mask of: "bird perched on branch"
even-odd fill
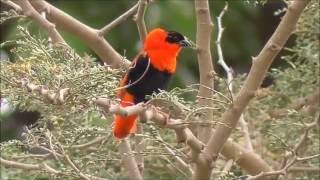
[[[177,61],[177,57],[182,47],[191,47],[190,43],[184,36],[177,32],[173,31],[167,31],[160,28],[156,28],[147,34],[144,44],[143,49],[136,57],[133,61],[128,71],[120,83],[120,87],[118,93],[118,98],[120,98],[120,105],[123,107],[130,106],[147,100],[145,95],[150,95],[155,92],[159,92],[159,89],[166,89],[168,83],[173,73],[175,73]],[[136,132],[137,115],[133,115],[124,117],[116,114],[113,130],[114,136],[118,138],[124,138],[130,134]]]

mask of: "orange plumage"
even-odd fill
[[[118,98],[120,98],[120,103],[122,107],[130,106],[148,100],[144,97],[160,90],[158,89],[165,89],[169,81],[171,76],[176,71],[176,59],[182,47],[189,47],[190,45],[188,41],[180,33],[173,31],[166,31],[160,28],[156,28],[149,33],[146,38],[144,44],[143,49],[134,60],[125,76],[121,81],[120,86],[121,88],[118,93]],[[116,114],[114,123],[113,132],[114,136],[118,138],[124,138],[130,134],[136,132],[137,115],[123,117]]]

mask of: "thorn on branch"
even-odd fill
[[[275,51],[280,51],[281,50],[281,46],[274,42],[270,42],[269,46],[268,46],[270,50]]]
[[[256,62],[257,61],[257,57],[253,56],[251,58],[253,62]]]

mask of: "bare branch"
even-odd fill
[[[320,157],[320,154],[316,154],[316,155],[309,156],[300,158],[300,157],[295,156],[294,159],[289,162],[286,166],[281,169],[276,171],[262,172],[255,176],[249,176],[247,180],[252,180],[261,179],[263,177],[270,176],[281,175],[285,175],[288,171],[288,169],[296,163],[296,162],[309,160],[312,159]]]
[[[142,103],[135,105],[126,107],[122,107],[118,104],[112,104],[108,99],[104,98],[99,98],[96,100],[96,104],[104,109],[104,111],[113,113],[117,114],[128,115],[138,114],[140,118],[140,121],[144,122],[151,121],[155,122],[157,125],[175,130],[176,133],[179,138],[179,142],[184,142],[189,145],[192,150],[198,153],[204,148],[204,144],[195,137],[191,131],[187,128],[185,122],[184,124],[182,120],[169,118],[165,113],[159,111],[157,108],[150,105],[146,105]]]
[[[267,172],[272,170],[272,168],[257,154],[253,151],[251,151],[234,142],[230,140],[228,140],[225,144],[221,152],[222,155],[228,159],[232,159],[239,167],[247,172],[252,175],[258,174],[259,173],[263,171],[263,172]]]
[[[245,148],[249,150],[249,151],[253,151],[253,147],[249,131],[248,127],[248,123],[245,120],[243,116],[244,116],[243,113],[240,117],[239,123],[242,130],[244,134],[245,144]]]
[[[315,128],[315,127],[320,125],[319,123],[320,121],[319,113],[317,114],[316,115],[314,121],[311,123],[306,125],[303,133],[300,138],[299,142],[297,143],[293,149],[293,152],[296,154],[298,154],[298,152],[303,145],[304,145],[308,138],[309,133],[311,130],[311,129]]]
[[[189,172],[189,174],[193,174],[193,171],[190,165],[189,165],[181,158],[177,155],[176,154],[166,143],[163,143],[165,147],[165,149],[169,154],[173,155],[173,157],[177,160],[175,161],[179,163],[177,164],[185,170]],[[159,135],[158,138],[161,142],[164,142],[162,138]]]
[[[135,135],[135,149],[134,149],[137,154],[135,158],[136,158],[137,165],[139,169],[141,176],[143,176],[144,168],[144,159],[143,152],[145,148],[145,141],[142,135],[143,133],[143,128],[140,122],[139,124],[138,122],[137,127],[137,133],[139,133]]]
[[[177,141],[186,143],[190,147],[191,151],[190,158],[191,162],[197,162],[199,154],[205,146],[200,140],[196,138],[189,128],[187,128],[185,124],[182,120],[169,118],[163,112],[159,111],[159,109],[149,105],[138,104],[132,106],[140,106],[138,107],[127,107],[121,110],[126,112],[126,108],[133,109],[139,109],[143,108],[144,110],[135,112],[140,112],[140,121],[145,122],[152,121],[161,127],[173,129],[177,135]],[[271,169],[267,163],[258,155],[252,151],[247,150],[238,144],[228,140],[223,148],[222,153],[226,158],[234,160],[239,166],[245,170],[250,174],[254,175],[260,172],[265,171],[270,171]],[[95,103],[100,107],[106,112],[110,112],[109,109],[119,109],[111,106],[120,106],[110,102],[107,98],[98,98]],[[115,113],[120,113],[118,112],[112,112]]]
[[[139,3],[138,3],[135,5],[123,14],[118,17],[110,23],[105,26],[99,30],[98,31],[99,36],[104,36],[106,34],[112,29],[118,25],[124,22],[125,21],[136,12],[139,6]]]
[[[215,74],[213,67],[211,52],[210,47],[211,34],[213,26],[210,15],[209,4],[208,0],[195,0],[195,5],[197,24],[196,45],[197,43],[197,55],[199,67],[200,77],[200,84],[198,96],[202,97],[211,98],[213,93],[209,89],[214,89],[213,76],[212,74]],[[211,127],[208,127],[199,125],[197,133],[200,140],[205,143],[207,142],[211,134]],[[213,102],[207,99],[202,98],[198,101],[200,106],[209,107],[213,107]],[[213,121],[213,115],[212,110],[207,109],[204,113],[203,118],[208,121]],[[205,89],[203,86],[210,87]],[[199,177],[196,179],[204,179]]]
[[[18,12],[21,12],[22,10],[22,8],[20,6],[13,2],[9,0],[1,0],[1,2],[10,6],[15,10]]]
[[[122,163],[130,179],[135,180],[142,180],[142,176],[141,175],[132,151],[130,144],[127,139],[123,139],[125,140],[122,140],[119,147],[119,151],[121,155],[122,159]]]
[[[22,87],[26,87],[28,91],[32,92],[36,91],[37,92],[42,96],[49,100],[51,103],[55,104],[59,103],[61,104],[65,102],[65,98],[69,93],[69,88],[65,88],[55,92],[49,89],[42,85],[36,85],[32,83],[30,83],[28,79],[25,78],[21,80],[16,82],[16,83]]]
[[[296,172],[297,173],[305,172],[310,173],[318,173],[320,172],[320,168],[318,167],[312,167],[296,166],[292,166],[294,167],[290,167],[288,170],[289,172],[294,173]]]
[[[140,38],[141,42],[143,43],[147,34],[147,29],[145,24],[144,17],[147,6],[148,0],[139,0],[139,6],[136,15],[134,17],[135,22],[136,22]]]
[[[44,171],[44,172],[56,175],[69,175],[67,174],[62,172],[55,169],[51,167],[47,164],[43,162],[44,163],[38,164],[33,164],[21,163],[19,162],[6,160],[1,157],[0,158],[0,162],[1,166],[3,166],[9,168],[14,168],[27,170],[31,170]],[[84,175],[88,176],[91,180],[107,180],[107,179],[90,175],[86,174]]]
[[[224,15],[228,9],[228,4],[227,1],[223,10],[222,10],[220,14],[217,18],[218,33],[216,42],[217,48],[218,58],[219,56],[218,62],[223,68],[227,74],[227,77],[228,87],[231,93],[232,91],[233,93],[232,79],[233,81],[233,70],[230,68],[229,67],[224,60],[223,53],[222,49],[221,44],[222,35],[224,31],[224,27],[222,25],[222,19]]]
[[[80,22],[69,15],[48,3],[43,0],[38,0],[34,1],[30,1],[30,2],[36,10],[40,12],[46,10],[48,19],[56,24],[57,28],[71,33],[86,43],[92,50],[96,52],[100,59],[109,65],[113,68],[119,68],[123,66],[128,67],[130,62],[125,59],[118,54],[106,40],[102,37],[98,35],[98,30],[92,28]]]
[[[232,69],[226,63],[223,56],[223,52],[221,46],[221,41],[224,28],[222,25],[222,19],[225,13],[228,9],[228,5],[227,1],[223,10],[222,10],[220,14],[217,18],[218,32],[217,40],[216,42],[218,54],[219,59],[218,62],[223,68],[227,74],[227,80],[228,88],[231,93],[232,98],[232,100],[234,95],[233,82],[233,78],[234,80],[233,73],[234,73]],[[247,149],[252,151],[254,149],[253,148],[248,127],[247,123],[244,118],[243,115],[244,114],[241,114],[240,119],[240,126],[244,134],[245,142],[245,146]]]
[[[2,166],[10,168],[15,168],[27,170],[35,170],[44,171],[51,174],[55,174],[57,175],[61,174],[61,172],[57,170],[54,169],[45,163],[39,164],[29,164],[23,163],[12,161],[6,160],[1,157],[0,156],[0,160],[1,166]]]
[[[25,15],[31,18],[41,27],[46,30],[51,38],[54,45],[61,44],[67,45],[63,38],[56,29],[54,24],[50,22],[40,15],[33,7],[29,2],[28,0],[12,0],[21,7]]]
[[[88,142],[83,144],[73,145],[72,144],[71,148],[76,149],[84,149],[91,146],[99,143],[105,140],[106,139],[108,138],[106,137],[98,137]]]
[[[284,175],[288,172],[288,171],[290,167],[294,165],[296,162],[305,161],[315,158],[319,157],[320,155],[320,154],[313,155],[300,158],[299,156],[298,158],[298,152],[305,142],[307,140],[309,131],[313,128],[314,128],[318,125],[320,117],[319,118],[319,114],[320,113],[316,114],[314,121],[311,123],[306,125],[304,132],[298,142],[293,149],[285,155],[283,162],[280,168],[280,170],[272,171],[266,172],[268,171],[263,171],[258,174],[255,176],[249,176],[248,180],[249,179],[252,180],[261,178],[264,177],[277,175],[275,176]],[[290,159],[291,157],[291,161]]]
[[[257,57],[253,61],[253,65],[245,82],[230,108],[223,114],[222,119],[223,124],[228,124],[231,128],[224,125],[218,124],[214,133],[211,137],[201,156],[203,156],[204,161],[202,161],[203,167],[207,167],[211,165],[212,161],[214,162],[217,159],[218,155],[227,139],[228,139],[233,129],[235,128],[242,113],[249,102],[254,96],[255,92],[259,87],[266,74],[267,71],[276,55],[277,55],[289,37],[292,33],[299,18],[303,10],[309,2],[309,0],[296,0],[290,5],[286,14],[283,18],[281,22],[271,38],[263,49]],[[209,177],[211,170],[203,173],[207,173],[203,177]]]

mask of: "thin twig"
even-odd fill
[[[223,68],[227,74],[227,82],[228,88],[231,94],[232,100],[234,95],[233,80],[234,80],[233,73],[234,73],[232,69],[226,63],[223,56],[223,53],[221,45],[221,41],[224,30],[224,28],[222,24],[222,19],[224,15],[228,9],[228,5],[227,1],[223,10],[222,10],[220,14],[217,18],[218,32],[217,40],[216,42],[218,55],[219,59],[218,62]],[[245,142],[245,146],[248,150],[253,151],[253,147],[252,144],[248,127],[248,123],[245,121],[244,116],[245,115],[241,114],[239,122],[240,124],[240,126],[244,134]]]
[[[136,12],[139,6],[139,3],[138,3],[135,5],[123,14],[118,17],[110,23],[105,26],[99,30],[98,31],[98,35],[100,36],[104,36],[106,34],[112,29],[118,25],[124,22],[125,21]]]
[[[313,155],[304,157],[299,157],[298,154],[299,149],[300,149],[308,138],[308,135],[309,131],[317,126],[318,126],[319,120],[319,111],[315,116],[315,118],[313,122],[309,124],[307,124],[305,128],[303,133],[300,138],[299,141],[290,152],[286,153],[285,157],[279,170],[267,172],[262,172],[258,174],[255,176],[249,176],[248,180],[253,180],[258,179],[262,177],[275,175],[276,176],[284,175],[288,172],[289,168],[295,164],[297,162],[305,161],[316,158],[320,156],[320,154]]]
[[[136,108],[135,112],[140,116],[140,121],[146,122],[149,121],[153,121],[157,125],[164,128],[169,128],[175,130],[176,136],[178,142],[182,142],[187,144],[191,150],[190,158],[190,162],[196,162],[199,155],[205,146],[192,132],[186,125],[189,122],[184,122],[183,120],[170,118],[164,113],[159,110],[159,108],[155,108],[150,104],[139,104],[124,108],[120,111],[126,111],[128,107],[132,113]],[[222,154],[229,159],[233,159],[238,165],[247,171],[251,174],[256,174],[262,171],[267,171],[271,170],[267,163],[258,155],[251,151],[248,151],[238,144],[233,142],[229,140],[226,142],[222,152]],[[110,112],[110,109],[120,109],[113,106],[121,106],[112,102],[106,98],[97,98],[96,103],[99,107],[103,108],[104,112]],[[250,166],[253,162],[258,166]],[[122,112],[123,114],[127,114],[129,112]],[[121,113],[119,112],[113,111],[113,113]]]
[[[15,168],[27,170],[35,170],[44,171],[48,173],[57,175],[62,174],[60,171],[56,170],[45,163],[39,164],[31,164],[21,163],[19,162],[6,160],[1,157],[0,156],[0,160],[1,166],[2,166],[10,168]]]
[[[142,176],[141,175],[133,153],[129,142],[127,139],[124,139],[123,141],[122,139],[119,147],[119,151],[121,155],[122,163],[123,166],[127,173],[130,178],[131,179],[138,180],[142,180]]]
[[[97,144],[101,142],[107,138],[108,137],[98,137],[90,141],[83,144],[73,145],[72,144],[71,148],[76,149],[84,149],[91,146],[95,144]]]
[[[16,12],[21,12],[22,10],[22,8],[20,6],[13,2],[9,0],[1,0],[1,2],[10,6],[13,8],[14,8],[14,10],[18,11]]]
[[[320,154],[317,154],[315,155],[303,157],[300,158],[300,157],[295,156],[286,166],[279,170],[275,171],[266,172],[262,172],[257,175],[253,176],[250,176],[246,179],[249,180],[254,180],[259,179],[266,176],[273,176],[280,175],[284,175],[289,171],[287,170],[297,162],[305,161],[316,158],[320,157]]]
[[[86,43],[92,50],[96,52],[100,59],[109,65],[113,68],[128,67],[130,64],[130,62],[122,57],[119,53],[117,53],[109,43],[102,37],[98,35],[97,30],[90,27],[80,22],[71,16],[43,0],[34,0],[30,2],[34,8],[40,12],[46,9],[47,13],[47,18],[52,22],[56,24],[59,29],[66,31],[71,33]]]
[[[145,24],[144,17],[147,6],[148,0],[139,0],[139,4],[137,12],[134,17],[135,22],[136,22],[140,38],[141,42],[143,43],[147,34],[147,29]]]
[[[66,98],[65,98],[70,92],[69,88],[67,88],[61,89],[55,92],[53,90],[49,90],[49,89],[42,85],[37,85],[30,82],[29,81],[27,78],[24,78],[16,82],[16,84],[20,85],[19,86],[27,88],[28,91],[32,92],[36,92],[50,101],[51,103],[56,104],[62,104],[64,103]]]
[[[210,138],[207,144],[202,152],[199,157],[201,167],[208,167],[212,165],[212,163],[216,161],[220,152],[230,136],[233,130],[237,125],[239,119],[249,102],[254,96],[256,91],[260,86],[271,64],[276,56],[280,51],[294,30],[299,18],[302,13],[304,9],[310,1],[308,0],[295,0],[289,5],[288,10],[284,17],[282,19],[279,25],[270,39],[258,56],[253,58],[253,64],[247,77],[244,84],[235,98],[232,105],[223,113],[222,118],[222,122],[231,126],[233,128],[228,128],[222,125],[218,124],[214,132]],[[207,168],[201,171],[202,177],[209,178],[211,173],[211,168]]]
[[[199,89],[198,96],[210,98],[213,96],[212,90],[214,89],[214,76],[215,72],[213,67],[211,51],[210,47],[211,35],[213,24],[211,20],[209,5],[208,0],[195,0],[195,7],[197,23],[197,30],[196,37],[197,51],[196,49],[199,68],[200,76],[200,84]],[[201,126],[199,125],[197,129],[197,134],[199,138],[202,142],[206,143],[210,137],[212,132],[211,127]],[[210,100],[206,99],[199,99],[198,104],[204,107],[212,107],[214,103]],[[213,121],[213,114],[212,110],[208,109],[204,114],[204,118],[208,121]],[[206,177],[196,176],[199,175],[196,170],[194,178],[199,179],[207,179]],[[199,174],[203,174],[200,172]]]
[[[189,172],[189,174],[193,175],[191,174],[193,174],[193,170],[192,169],[181,157],[177,156],[175,152],[167,145],[164,143],[163,143],[165,147],[165,149],[169,154],[173,155],[173,156],[178,163],[181,167]],[[162,136],[158,136],[159,140],[162,141],[164,140],[160,137]]]
[[[50,22],[39,14],[33,7],[28,0],[12,0],[21,7],[25,15],[30,17],[41,27],[47,31],[52,40],[53,44],[60,44],[67,45],[63,38],[56,29],[54,24]]]

